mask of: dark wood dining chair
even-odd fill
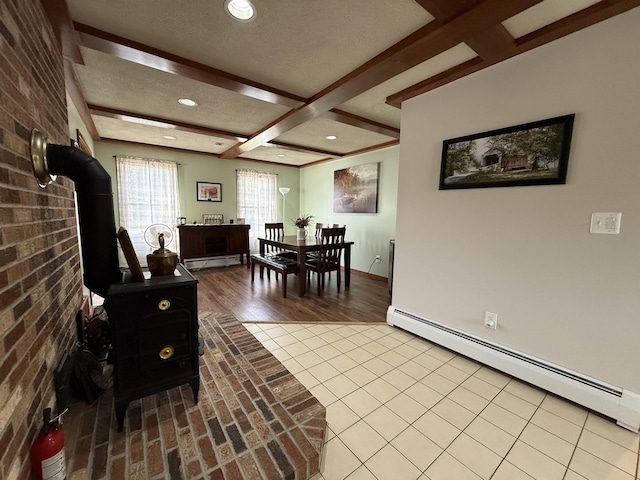
[[[284,226],[282,222],[277,223],[265,223],[265,237],[269,239],[276,239],[280,237],[284,236]],[[277,249],[275,246],[265,245],[265,255],[272,255],[281,252],[281,249]]]
[[[315,227],[315,236],[316,240],[320,239],[321,232],[323,228],[329,226],[329,224],[325,224],[316,222]],[[318,252],[313,251],[307,253],[307,260],[313,259],[317,259],[318,255]]]
[[[321,290],[325,284],[325,274],[336,270],[337,284],[337,289],[340,293],[341,281],[341,259],[344,248],[344,239],[346,228],[343,227],[339,228],[322,228],[320,235],[320,247],[315,258],[308,258],[304,265],[309,273],[308,278],[310,282],[310,272],[314,271],[317,275],[317,283],[318,295],[321,295]]]
[[[279,259],[284,259],[297,261],[297,256],[296,252],[288,251],[282,249],[274,246],[265,244],[264,257],[275,260],[277,264]],[[265,238],[274,239],[284,236],[284,224],[281,222],[276,222],[272,223],[265,223]],[[262,279],[263,270],[267,265],[260,265],[260,274]],[[278,278],[279,269],[273,269],[276,273],[276,281]],[[267,278],[270,278],[270,270],[267,266]]]
[[[275,239],[284,236],[284,226],[282,222],[277,223],[265,223],[265,227],[266,237],[270,239]],[[291,251],[271,246],[270,249],[270,253],[279,257],[297,260],[297,256],[296,252]],[[269,246],[265,245],[265,249]]]
[[[283,236],[284,234],[284,224],[281,222],[272,222],[270,223],[265,223],[265,230],[270,238],[273,237]]]

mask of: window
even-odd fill
[[[179,252],[177,237],[176,220],[180,213],[178,185],[177,163],[136,157],[118,156],[116,161],[117,167],[117,184],[120,225],[128,230],[132,242],[137,255],[142,265],[146,265],[146,255],[152,252],[157,247],[150,247],[144,237],[147,228],[155,224],[163,224],[171,233],[171,239],[165,233],[165,247],[174,252]]]
[[[251,225],[250,234],[252,245],[256,237],[265,235],[264,224],[277,221],[277,175],[271,173],[249,170],[237,170],[237,217],[244,218],[246,223]]]

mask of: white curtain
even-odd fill
[[[251,170],[237,170],[237,217],[241,218],[245,218],[245,222],[251,226],[250,231],[250,240],[253,251],[256,237],[264,236],[265,232],[264,227],[265,223],[277,222],[277,175],[270,173]]]
[[[171,232],[171,240],[165,242],[165,247],[174,252],[179,253],[178,238],[176,224],[177,218],[180,214],[177,163],[173,162],[126,156],[116,156],[117,170],[117,184],[120,225],[128,230],[136,253],[142,265],[146,265],[146,255],[156,249],[145,240],[144,235],[148,227],[158,224],[166,226]],[[150,230],[148,234],[156,233]]]

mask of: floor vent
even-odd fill
[[[439,323],[423,318],[397,308],[391,305],[387,313],[387,323],[403,329],[518,378],[615,419],[622,426],[637,433],[640,427],[640,395],[603,382],[537,358],[466,333]]]

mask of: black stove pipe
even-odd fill
[[[73,180],[76,188],[80,230],[82,246],[81,250],[84,268],[84,285],[105,298],[109,285],[123,281],[118,259],[111,178],[97,159],[74,147],[47,143],[47,139],[34,129],[31,136],[31,151],[34,173],[43,188],[54,180],[56,175],[63,175]]]

